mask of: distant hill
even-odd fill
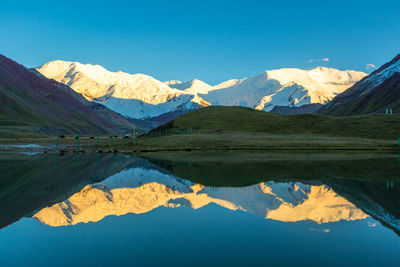
[[[350,88],[337,96],[330,102],[317,111],[320,114],[338,116],[347,116],[364,114],[383,113],[387,109],[393,109],[393,112],[400,113],[400,53],[394,59],[380,67],[380,68],[358,82]]]
[[[12,60],[4,56],[0,55],[0,136],[12,136],[21,135],[28,136],[44,134],[46,135],[59,134],[103,134],[116,132],[131,128],[131,124],[122,116],[98,104],[92,103],[86,100],[67,86],[38,75]]]

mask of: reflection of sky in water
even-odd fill
[[[287,223],[270,220],[265,220],[258,216],[240,211],[232,211],[212,204],[197,210],[182,207],[174,209],[162,207],[141,215],[129,214],[122,216],[110,216],[96,223],[81,224],[63,227],[50,227],[31,219],[24,219],[0,231],[0,257],[5,265],[10,262],[27,264],[45,262],[51,265],[55,262],[62,262],[66,265],[73,264],[83,265],[94,264],[170,264],[186,265],[191,264],[298,264],[349,265],[350,261],[362,265],[400,265],[398,254],[400,239],[390,230],[384,227],[369,217],[363,220],[322,224],[306,221],[294,223]]]

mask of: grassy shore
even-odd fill
[[[80,149],[107,152],[116,150],[119,152],[140,152],[173,151],[190,151],[231,150],[386,150],[395,151],[400,150],[396,140],[366,139],[367,138],[344,137],[337,137],[314,135],[277,135],[261,133],[243,133],[239,132],[229,133],[221,133],[196,131],[189,134],[177,134],[165,136],[140,136],[135,141],[132,139],[124,139],[121,137],[114,137],[114,140],[108,136],[99,137],[99,143],[97,143],[97,137],[91,138],[86,136],[80,137],[79,141],[74,137],[59,139],[57,149],[67,151]],[[42,150],[52,151],[56,149],[57,137],[46,137],[44,138],[26,138],[0,139],[1,144],[6,148],[10,145],[21,144],[36,144],[41,145]]]
[[[134,150],[139,151],[165,151],[184,150],[188,151],[193,150],[333,150],[361,150],[365,149],[380,150],[397,150],[398,148],[396,141],[386,140],[367,139],[350,137],[341,137],[298,135],[277,135],[258,133],[240,133],[242,132],[228,133],[196,132],[190,134],[166,136],[153,138],[145,137],[140,137],[134,146],[131,141],[126,145],[116,144],[115,148],[122,151],[126,150],[130,151]]]
[[[185,129],[189,127],[203,131],[214,131],[219,129],[222,132],[262,133],[266,134],[285,135],[329,136],[340,137],[351,137],[371,139],[398,140],[400,133],[400,114],[388,115],[383,114],[343,117],[334,117],[310,114],[292,115],[284,115],[264,112],[253,109],[241,107],[226,107],[216,106],[197,110],[180,117],[164,126],[168,127],[181,128]]]
[[[135,145],[130,145],[116,148],[120,150],[137,151],[194,150],[364,150],[399,150],[398,139],[400,133],[400,115],[371,115],[347,117],[332,117],[308,114],[298,115],[283,115],[264,112],[248,108],[238,107],[226,107],[216,106],[197,110],[182,116],[153,130],[146,136],[139,137]]]
[[[146,134],[127,139],[122,136],[99,136],[81,136],[78,140],[74,135],[58,140],[57,149],[74,150],[81,149],[108,152],[114,151],[130,153],[135,152],[211,150],[390,150],[395,151],[399,150],[398,140],[400,133],[400,115],[371,115],[348,117],[332,117],[316,115],[282,115],[263,112],[252,109],[239,107],[220,107],[216,106],[200,109],[182,116],[159,127]],[[1,144],[25,144],[30,143],[41,144],[48,150],[54,150],[57,143],[57,137],[28,137],[26,138],[7,138],[0,139]]]

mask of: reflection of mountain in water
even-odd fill
[[[366,213],[400,235],[400,190],[399,185],[400,175],[400,156],[395,154],[379,153],[317,153],[309,154],[265,153],[255,157],[251,154],[246,155],[241,154],[218,155],[214,153],[211,160],[189,154],[182,157],[176,157],[174,161],[154,159],[149,159],[154,163],[164,167],[176,175],[203,184],[216,184],[222,186],[239,186],[251,183],[258,183],[269,180],[278,181],[289,181],[294,178],[307,184],[318,179],[339,195],[345,198]]]
[[[310,220],[320,223],[335,222],[341,220],[355,220],[364,218],[368,216],[344,198],[338,195],[331,189],[324,185],[309,185],[297,182],[265,182],[250,186],[238,188],[222,187],[207,187],[184,180],[156,168],[152,169],[141,167],[128,169],[112,176],[100,183],[86,186],[79,192],[71,196],[68,200],[43,209],[33,216],[43,223],[53,226],[72,225],[82,222],[93,222],[98,221],[109,215],[121,215],[129,213],[139,214],[148,212],[161,206],[172,207],[185,206],[197,209],[212,203],[233,210],[242,210],[275,220],[292,222],[304,220]]]
[[[44,223],[55,226],[62,225],[71,225],[81,222],[98,221],[106,216],[148,212],[159,207],[171,207],[184,206],[197,209],[212,203],[231,210],[241,210],[274,220],[287,221],[311,220],[320,223],[362,219],[369,215],[400,234],[400,189],[398,185],[398,176],[400,165],[396,158],[388,154],[377,155],[327,155],[319,154],[293,157],[286,154],[263,155],[243,154],[226,154],[210,159],[201,155],[200,160],[196,160],[196,153],[183,154],[185,161],[170,161],[148,160],[136,157],[88,154],[84,155],[67,155],[59,158],[54,155],[18,156],[0,155],[0,228],[16,221],[22,217],[32,215]],[[132,169],[133,158],[135,167]]]

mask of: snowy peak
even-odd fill
[[[122,72],[111,72],[98,65],[84,64],[77,62],[72,62],[56,60],[48,63],[37,69],[41,73],[45,76],[61,82],[69,86],[73,89],[87,98],[92,100],[101,98],[107,95],[111,95],[116,98],[125,99],[136,99],[144,101],[145,103],[156,104],[162,103],[183,93],[173,89],[150,76],[143,74],[130,74]]]
[[[321,101],[325,102],[333,98],[337,94],[342,92],[361,79],[366,76],[366,73],[355,71],[341,71],[336,69],[324,67],[318,67],[310,70],[290,69],[290,68],[274,70],[266,72],[269,79],[275,79],[282,85],[293,83],[300,85],[308,89],[311,103],[321,103]]]
[[[230,80],[223,82],[215,86],[214,88],[218,89],[222,89],[225,88],[230,87],[238,83],[242,80],[244,79],[230,79]]]

